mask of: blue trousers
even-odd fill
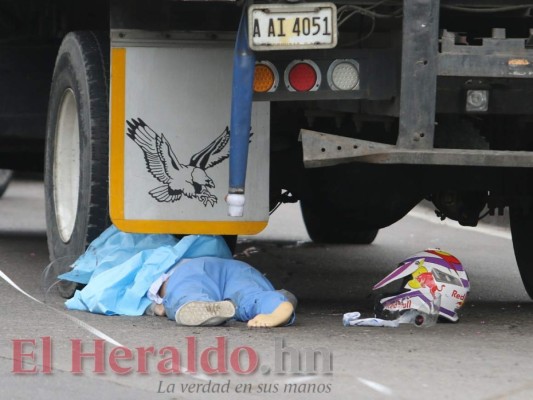
[[[174,319],[177,310],[183,305],[192,301],[214,301],[231,300],[236,308],[235,320],[247,322],[259,314],[267,314],[272,312],[283,302],[288,301],[284,295],[276,291],[272,285],[261,273],[251,266],[240,261],[215,257],[201,257],[189,260],[178,267],[170,277],[167,283],[163,304],[167,315],[169,319]]]

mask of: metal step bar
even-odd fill
[[[304,164],[306,168],[313,168],[331,166],[355,162],[362,162],[378,164],[438,165],[455,166],[511,167],[533,168],[533,152],[521,151],[477,150],[451,149],[414,149],[402,148],[397,146],[328,134],[309,130],[301,130],[301,139],[303,147]]]

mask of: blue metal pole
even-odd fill
[[[249,141],[251,125],[251,118],[255,57],[248,44],[248,27],[247,8],[245,5],[241,18],[234,52],[231,115],[230,127],[229,190],[226,200],[229,206],[229,216],[242,216],[244,208],[244,197]]]

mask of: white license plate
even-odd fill
[[[308,3],[289,5],[285,4],[253,5],[248,10],[249,38],[249,45],[252,50],[261,51],[276,50],[315,49],[334,48],[337,43],[337,13],[336,6],[332,3]]]

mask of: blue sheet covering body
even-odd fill
[[[119,231],[116,227],[111,226],[90,245],[85,254],[76,261],[72,271],[59,276],[60,279],[86,284],[84,288],[75,292],[74,297],[64,302],[68,309],[86,311],[108,315],[128,315],[133,316],[142,315],[151,302],[146,295],[151,284],[162,274],[166,272],[183,258],[214,257],[232,259],[232,254],[221,236],[194,235],[186,236],[179,241],[173,235],[149,234],[132,234]]]

